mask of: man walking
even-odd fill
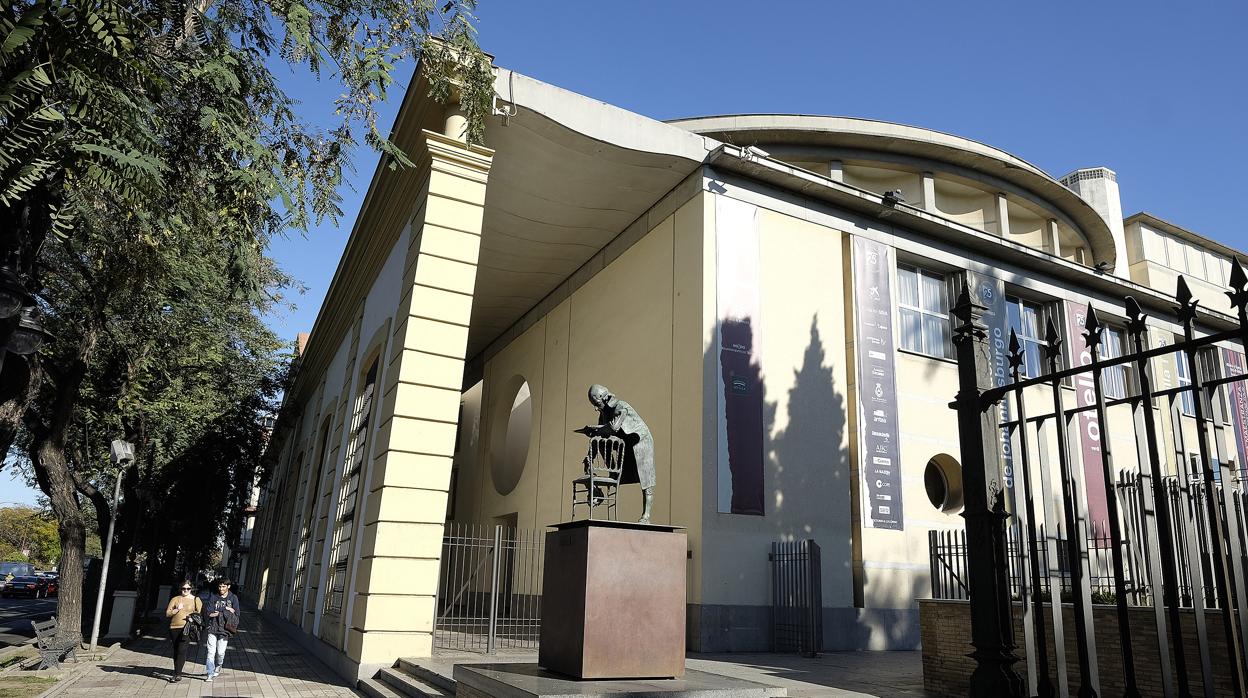
[[[230,579],[222,577],[215,581],[217,593],[210,593],[203,603],[205,625],[207,657],[206,662],[206,681],[211,681],[220,674],[229,638],[237,631],[241,615],[241,605],[237,597],[230,590]]]

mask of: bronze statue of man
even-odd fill
[[[628,403],[619,399],[603,386],[595,384],[590,387],[588,393],[589,402],[599,411],[599,423],[575,431],[591,436],[619,436],[628,444],[620,484],[640,483],[643,494],[643,514],[637,523],[649,523],[651,515],[655,482],[654,442],[650,430],[633,407]]]

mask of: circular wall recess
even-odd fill
[[[529,383],[521,376],[515,376],[506,385],[502,394],[511,398],[499,402],[491,430],[490,455],[491,470],[494,487],[501,496],[511,492],[519,482],[526,464],[532,432],[532,398]]]
[[[963,508],[963,494],[961,466],[953,457],[946,454],[939,454],[928,461],[924,474],[924,484],[929,500],[934,507],[943,512],[954,513]]]

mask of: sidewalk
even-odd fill
[[[230,641],[221,675],[212,682],[204,682],[204,649],[202,643],[191,647],[193,653],[186,663],[184,677],[180,683],[168,683],[167,678],[173,673],[168,639],[150,634],[127,643],[108,659],[92,666],[86,666],[44,695],[49,696],[124,696],[128,698],[152,696],[172,697],[221,696],[252,698],[355,698],[359,695],[325,665],[292,644],[280,630],[268,626],[268,620],[253,610],[244,616],[242,629]]]

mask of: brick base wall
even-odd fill
[[[919,600],[925,690],[932,696],[965,696],[975,663],[968,655],[971,651],[969,602],[962,600]],[[1152,607],[1132,607],[1129,611],[1137,684],[1143,697],[1163,696],[1153,611]],[[1115,607],[1106,605],[1094,605],[1093,621],[1097,653],[1101,695],[1122,695],[1124,688]],[[1211,653],[1216,695],[1232,695],[1221,614],[1217,610],[1205,613],[1206,632]],[[1192,694],[1202,694],[1203,688],[1195,631],[1195,616],[1192,610],[1181,610],[1186,662]],[[1072,695],[1079,684],[1079,672],[1072,604],[1062,604],[1067,669]],[[1013,606],[1016,653],[1021,659],[1015,666],[1020,675],[1026,676],[1027,668],[1023,655],[1022,605]],[[1053,658],[1051,611],[1046,603],[1044,609],[1050,661],[1050,678],[1056,683],[1056,668]]]

